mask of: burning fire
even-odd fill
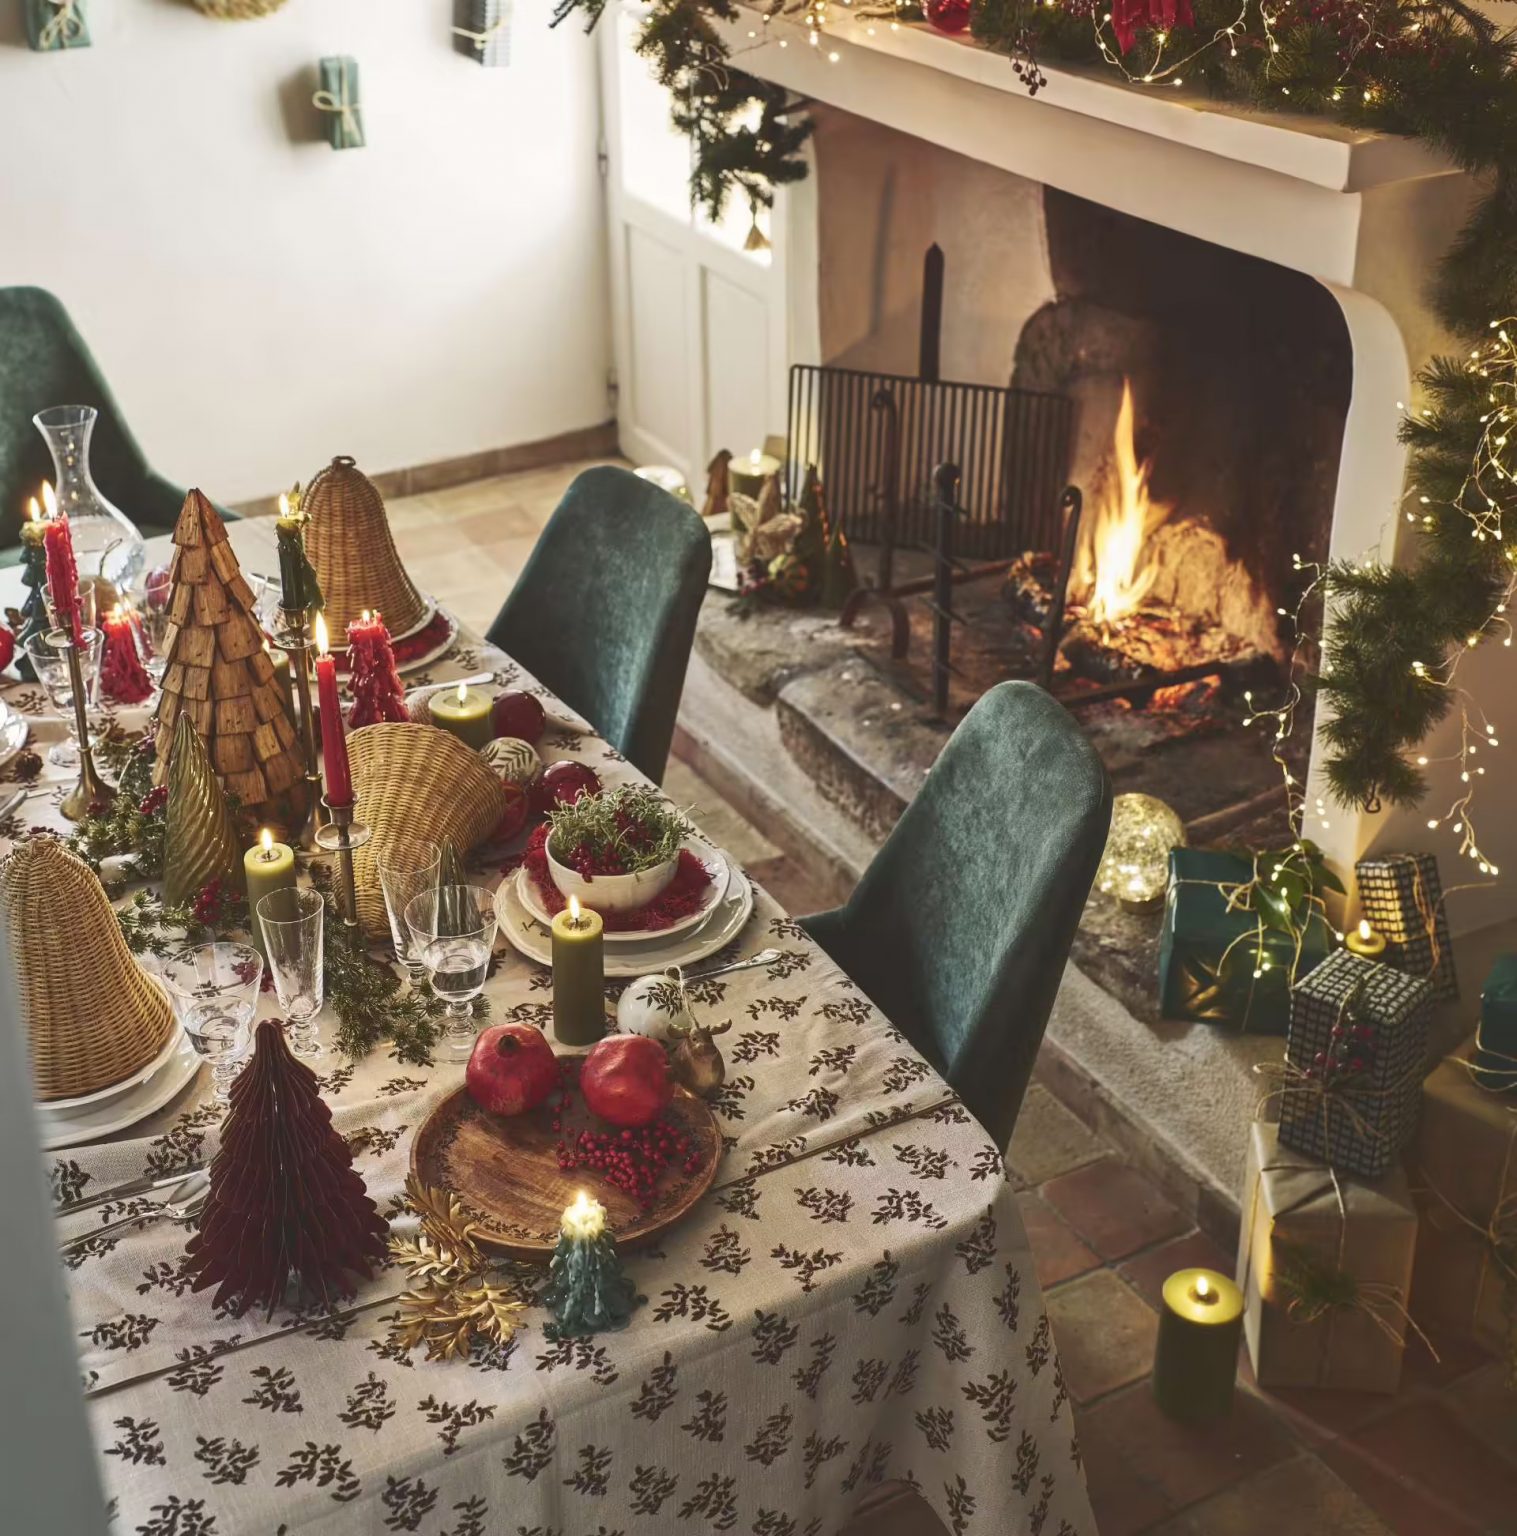
[[[1114,434],[1112,471],[1105,481],[1102,500],[1082,546],[1079,588],[1087,593],[1086,601],[1094,622],[1110,625],[1138,609],[1157,575],[1157,567],[1145,552],[1152,532],[1169,517],[1170,507],[1151,501],[1147,487],[1152,464],[1138,461],[1134,441],[1134,407],[1130,382],[1125,380]]]

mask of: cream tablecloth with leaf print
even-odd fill
[[[94,1243],[68,1265],[80,1360],[117,1531],[149,1536],[420,1533],[427,1536],[601,1536],[715,1531],[790,1536],[838,1531],[867,1492],[892,1479],[914,1484],[954,1536],[1094,1536],[1065,1389],[1022,1221],[998,1152],[932,1068],[764,892],[732,955],[777,945],[783,957],[765,969],[702,983],[698,1002],[708,1017],[734,1021],[722,1040],[730,1076],[714,1106],[728,1143],[715,1188],[689,1220],[629,1265],[647,1301],[625,1333],[551,1344],[537,1308],[507,1347],[449,1365],[402,1357],[387,1344],[384,1320],[405,1277],[388,1269],[337,1315],[219,1316],[177,1276],[185,1232],[163,1224]],[[324,1061],[324,1094],[377,1203],[398,1218],[411,1134],[462,1078],[458,1065],[403,1066],[379,1049],[362,1062]],[[202,1082],[123,1140],[45,1157],[60,1203],[138,1175],[201,1166],[216,1150],[219,1115]],[[550,1021],[549,974],[510,953],[487,987],[495,1020]],[[551,732],[545,755],[585,759],[611,784],[635,775],[601,739],[581,729]],[[500,682],[531,686],[506,658],[465,635],[435,677],[493,668]],[[257,570],[266,530],[246,523],[233,529],[245,565]],[[60,1221],[60,1236],[77,1234],[120,1213],[111,1205]],[[58,824],[50,800],[36,798],[25,819]]]

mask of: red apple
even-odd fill
[[[514,737],[536,745],[544,732],[546,721],[544,708],[536,696],[517,690],[508,690],[497,696],[492,707],[492,726],[495,737]]]
[[[507,797],[507,809],[492,837],[492,841],[507,841],[518,835],[526,824],[531,806],[529,794],[521,785],[503,780],[502,787]]]
[[[478,1036],[466,1068],[466,1086],[473,1100],[487,1112],[504,1116],[520,1115],[542,1104],[559,1082],[557,1060],[550,1045],[541,1030],[525,1024],[506,1023],[486,1028]]]
[[[580,1075],[580,1089],[588,1110],[617,1127],[636,1128],[650,1124],[667,1106],[673,1094],[666,1054],[662,1044],[643,1035],[611,1035],[596,1043],[585,1060]]]
[[[534,806],[542,814],[561,804],[572,804],[584,794],[599,794],[602,788],[601,782],[594,770],[576,761],[564,760],[549,765],[532,787]]]

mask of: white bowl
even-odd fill
[[[630,874],[597,876],[589,880],[557,861],[549,848],[546,852],[550,875],[554,884],[566,900],[572,895],[578,899],[581,905],[602,914],[628,912],[643,906],[660,896],[673,880],[678,868],[678,856],[645,870]]]

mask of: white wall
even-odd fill
[[[0,7],[0,283],[37,283],[60,295],[90,343],[155,467],[229,502],[270,493],[344,452],[373,472],[539,439],[605,420],[609,351],[594,52],[575,25],[548,30],[549,0],[517,0],[510,68],[490,70],[451,50],[452,0],[292,0],[274,16],[242,23],[210,20],[184,0],[87,0],[93,48],[46,56],[26,50],[17,0]],[[358,60],[368,147],[350,152],[307,141],[317,59],[341,52]]]

